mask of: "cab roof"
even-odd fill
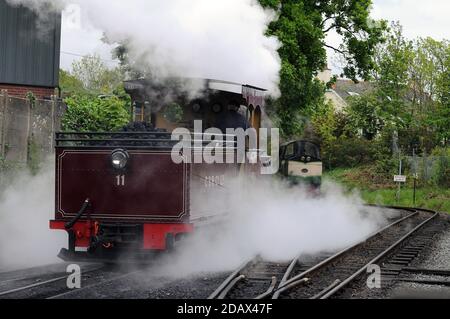
[[[168,90],[181,96],[191,89],[194,91],[199,91],[208,94],[213,94],[219,92],[223,92],[238,95],[246,100],[248,105],[259,106],[263,107],[266,89],[251,85],[221,80],[200,78],[168,77],[156,80],[146,78],[126,81],[124,83],[124,87],[127,93],[131,94],[135,93],[154,96],[154,93],[163,92]]]

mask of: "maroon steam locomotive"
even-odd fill
[[[220,122],[230,111],[229,104],[238,108],[245,124],[258,130],[261,125],[261,115],[264,102],[264,89],[222,81],[203,80],[202,99],[189,100],[182,93],[177,100],[181,112],[175,120],[165,115],[165,106],[154,103],[155,92],[145,80],[126,82],[126,90],[132,96],[134,120],[152,122],[152,129],[144,130],[126,129],[120,132],[95,133],[77,132],[62,132],[56,134],[56,150],[55,217],[50,222],[50,229],[65,230],[68,234],[68,249],[63,248],[58,256],[64,260],[116,259],[125,252],[129,258],[141,258],[155,252],[169,250],[185,235],[193,232],[195,228],[220,219],[226,212],[228,183],[236,176],[258,172],[259,164],[175,163],[170,155],[175,142],[171,138],[172,129],[182,126],[192,130],[194,120],[203,119],[203,130]],[[224,150],[237,147],[234,143],[223,142],[222,146]],[[201,142],[201,148],[206,147],[206,142]],[[193,152],[202,151],[194,148]]]

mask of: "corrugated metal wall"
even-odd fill
[[[32,11],[22,7],[13,7],[6,3],[6,0],[0,0],[0,83],[28,85],[36,86],[53,87],[58,86],[59,78],[60,43],[61,31],[61,14],[50,15],[40,22]]]

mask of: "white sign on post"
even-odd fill
[[[394,175],[394,182],[396,182],[405,183],[406,181],[406,176],[404,175]]]

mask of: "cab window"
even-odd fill
[[[294,149],[295,144],[293,143],[292,143],[288,145],[287,144],[285,154],[285,158],[289,158],[295,155],[295,147]]]

